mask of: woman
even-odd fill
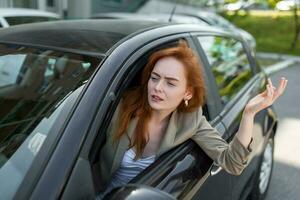
[[[271,105],[284,91],[288,81],[282,77],[278,89],[274,88],[270,79],[269,80],[265,91],[251,99],[246,106],[243,113],[238,132],[230,144],[221,138],[215,129],[211,127],[202,114],[201,106],[204,104],[205,94],[204,82],[197,59],[193,52],[184,41],[180,41],[177,46],[157,51],[151,55],[146,66],[143,71],[142,76],[141,85],[134,89],[126,92],[116,112],[110,127],[108,135],[114,137],[108,137],[108,141],[103,148],[100,156],[100,160],[106,160],[101,165],[101,174],[103,189],[108,185],[108,187],[103,195],[115,187],[123,185],[130,181],[134,177],[153,162],[159,155],[189,139],[193,140],[219,165],[228,172],[236,175],[240,174],[246,165],[247,159],[251,151],[250,146],[252,139],[252,132],[255,114],[261,110]]]

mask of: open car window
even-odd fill
[[[99,176],[94,178],[98,182],[99,186],[96,185],[96,189],[101,188],[102,178],[101,176],[106,176],[109,172],[105,174],[101,174],[100,169],[103,170],[103,168],[111,169],[114,168],[114,163],[111,163],[111,155],[108,154],[114,153],[109,150],[108,146],[111,147],[111,143],[114,145],[119,143],[113,143],[113,135],[115,132],[117,126],[116,121],[118,118],[119,111],[122,100],[122,96],[124,92],[132,88],[134,88],[140,84],[140,79],[143,67],[145,66],[148,59],[147,58],[151,53],[157,50],[157,49],[147,53],[136,61],[134,65],[131,69],[135,71],[135,73],[133,76],[130,71],[127,75],[126,81],[123,81],[121,87],[124,87],[123,92],[120,92],[119,96],[112,106],[109,112],[106,123],[107,125],[107,130],[101,129],[101,133],[102,138],[98,140],[96,145],[100,146],[99,149],[99,155],[94,162],[94,176]],[[183,158],[184,162],[190,162],[190,166],[185,170],[192,170],[192,173],[204,174],[198,170],[197,172],[191,169],[199,169],[198,164],[199,159],[194,156],[198,153],[194,153],[185,158],[182,153],[181,158],[173,157],[176,158],[173,162],[180,162]],[[184,182],[182,186],[188,182],[192,184],[198,181],[192,180],[188,180],[187,182]],[[158,47],[158,49],[168,47],[172,45],[171,43],[165,45],[162,47]],[[182,165],[176,165],[174,169],[172,169],[176,171],[178,167],[181,169]],[[207,110],[207,106],[204,106],[204,114],[208,114]],[[188,179],[192,179],[193,174],[189,174],[187,177]],[[170,171],[174,166],[175,165],[170,165]],[[207,171],[208,167],[204,167],[203,170]],[[201,175],[194,177],[198,180]],[[168,177],[173,177],[175,172]],[[181,174],[179,174],[179,179],[182,179]],[[177,194],[174,196],[179,196],[182,194]],[[157,164],[156,160],[154,165]],[[168,176],[166,173],[164,176]],[[131,78],[129,78],[129,73]],[[183,170],[187,173],[187,171]],[[164,177],[168,179],[170,178]],[[105,162],[102,161],[105,160]],[[96,171],[99,170],[99,172]]]

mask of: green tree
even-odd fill
[[[291,49],[295,49],[296,46],[299,39],[300,33],[300,23],[298,11],[300,10],[300,1],[298,0],[294,0],[295,6],[293,7],[294,23],[294,28],[295,26],[294,30],[295,30],[294,34],[294,38],[291,44]]]

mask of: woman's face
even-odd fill
[[[182,63],[174,57],[164,57],[159,60],[155,65],[151,74],[150,78],[148,82],[148,101],[152,109],[159,111],[165,111],[170,112],[174,111],[177,107],[183,100],[187,99],[189,100],[192,96],[191,92],[187,88],[187,81],[184,69],[183,63]]]

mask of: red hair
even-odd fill
[[[141,83],[137,88],[126,91],[123,98],[119,115],[119,127],[113,137],[114,141],[119,140],[125,132],[130,122],[133,118],[138,117],[137,125],[134,133],[134,137],[130,139],[130,148],[134,146],[136,149],[136,159],[141,157],[147,143],[149,141],[148,124],[151,117],[151,108],[148,102],[147,91],[147,84],[153,69],[158,60],[165,57],[173,57],[182,62],[185,68],[187,83],[187,87],[191,88],[193,96],[189,101],[189,105],[185,107],[183,100],[177,108],[178,112],[192,112],[204,104],[205,98],[205,92],[204,81],[201,72],[201,67],[196,56],[191,48],[190,49],[184,40],[180,40],[177,46],[164,49],[155,52],[150,56],[144,70],[143,68]]]

